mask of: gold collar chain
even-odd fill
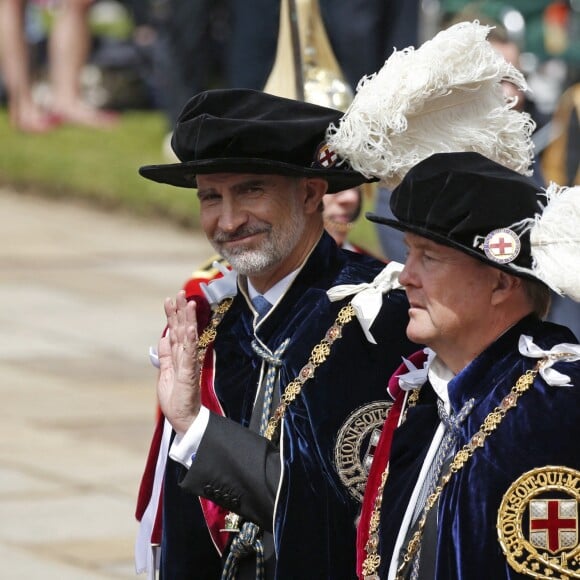
[[[355,317],[354,307],[349,303],[340,310],[333,324],[326,333],[324,338],[313,347],[307,364],[299,371],[298,376],[287,385],[281,397],[280,403],[270,419],[264,435],[268,440],[272,439],[288,407],[299,395],[305,382],[313,377],[316,369],[327,360],[334,342],[342,337],[342,328]],[[201,366],[204,359],[207,348],[215,339],[217,335],[217,327],[232,304],[233,299],[227,299],[218,305],[208,326],[202,334],[198,342],[199,349],[198,355]],[[225,515],[225,526],[219,531],[238,533],[240,529],[241,517],[232,511]]]
[[[217,328],[225,315],[233,303],[233,298],[227,298],[218,304],[212,315],[212,316],[208,325],[202,333],[198,341],[198,360],[203,363],[206,351],[209,345],[214,342],[217,335]]]
[[[397,571],[396,580],[402,580],[402,573],[413,558],[420,544],[428,513],[437,502],[443,490],[453,475],[462,469],[474,453],[477,448],[484,446],[485,441],[497,428],[503,419],[507,411],[515,407],[520,396],[530,388],[544,361],[540,360],[533,369],[523,374],[497,407],[487,415],[479,429],[471,438],[455,455],[449,468],[434,491],[427,499],[416,531],[408,542],[403,560]],[[370,520],[369,531],[369,538],[365,546],[366,555],[363,565],[363,576],[365,580],[379,580],[378,571],[381,561],[380,555],[378,554],[380,514],[382,505],[382,496],[388,475],[388,464],[382,476]],[[413,401],[409,397],[409,406]]]
[[[365,580],[379,580],[379,576],[376,573],[380,565],[380,555],[378,554],[380,517],[382,505],[383,491],[387,480],[389,469],[389,462],[383,472],[378,488],[369,522],[369,537],[365,546],[366,555],[362,567],[363,575]],[[420,395],[421,387],[412,390],[409,395],[407,403],[402,412],[401,423],[405,421],[408,410],[416,405]]]
[[[342,328],[355,317],[355,309],[350,303],[340,309],[335,321],[321,341],[313,347],[307,364],[299,371],[298,376],[287,385],[281,397],[280,403],[270,419],[265,432],[265,437],[271,440],[276,432],[278,426],[288,407],[299,395],[305,382],[314,376],[316,368],[325,362],[330,354],[331,348],[335,341],[342,337]],[[202,364],[209,345],[215,341],[217,334],[217,327],[231,306],[233,299],[229,298],[219,304],[213,314],[209,324],[203,332],[198,341],[198,361]]]
[[[280,403],[270,419],[264,435],[267,439],[271,440],[275,433],[279,424],[285,413],[287,408],[299,395],[305,382],[314,376],[316,368],[325,362],[330,354],[331,348],[335,341],[342,337],[342,328],[355,317],[355,310],[351,303],[341,308],[334,323],[328,330],[324,338],[317,344],[312,349],[308,362],[299,372],[297,377],[287,384],[281,398]]]

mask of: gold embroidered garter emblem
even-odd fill
[[[580,555],[578,509],[580,498],[580,472],[569,468],[556,466],[545,466],[525,473],[513,483],[503,497],[498,514],[497,527],[500,544],[510,566],[518,572],[539,579],[559,580],[575,578],[580,579]]]
[[[339,430],[335,447],[335,465],[341,481],[356,500],[362,502],[367,479],[375,449],[378,443],[382,428],[388,412],[392,405],[391,401],[376,401],[353,411]]]

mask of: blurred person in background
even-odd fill
[[[560,99],[552,121],[552,139],[542,157],[542,166],[546,177],[550,180],[570,186],[580,185],[580,82],[574,84],[565,91]]]
[[[161,107],[166,114],[169,126],[173,127],[178,114],[191,94],[210,88],[245,88],[264,90],[275,63],[280,27],[280,10],[312,10],[313,0],[249,0],[242,2],[227,0],[192,0],[186,3],[175,0],[125,0],[133,11],[143,11],[143,1],[150,15],[150,24],[155,33],[153,73]],[[353,92],[360,77],[379,68],[395,47],[401,48],[416,43],[418,37],[419,17],[419,1],[373,0],[316,0],[316,12],[320,11],[334,53],[346,80]],[[299,49],[301,61],[309,48],[303,44]],[[273,94],[293,98],[298,96],[273,91]]]
[[[354,92],[360,77],[379,69],[394,49],[417,44],[419,31],[419,0],[413,0],[324,0],[319,0],[320,12],[334,53],[347,81]],[[233,86],[262,89],[265,85],[273,65],[277,42],[281,8],[286,6],[284,2],[268,0],[249,0],[245,2],[231,2],[232,32],[228,61],[228,82]],[[295,0],[294,4],[299,4],[301,0]],[[260,22],[260,26],[256,27],[256,22]]]
[[[579,124],[580,112],[580,83],[577,83],[566,90],[561,98],[553,119],[552,126],[553,139],[544,152],[542,159],[543,170],[548,180],[565,185],[572,186],[580,184],[580,128]],[[580,336],[580,304],[562,296],[554,295],[549,316],[549,320],[567,325],[575,332],[576,336]]]
[[[575,2],[568,0],[511,0],[507,1],[473,0],[439,0],[440,26],[448,26],[450,22],[457,20],[458,13],[464,15],[476,12],[503,25],[508,25],[517,38],[520,47],[528,53],[533,54],[536,60],[536,68],[552,59],[560,59],[568,64],[577,63],[580,46],[580,39],[577,34],[577,19],[578,9]]]
[[[349,239],[349,234],[353,226],[360,216],[362,207],[363,195],[363,188],[366,188],[366,183],[361,186],[348,189],[332,194],[326,194],[323,198],[323,212],[324,226],[326,230],[334,239],[338,246],[344,249],[360,253],[369,253],[368,251],[359,246],[352,243]]]
[[[49,35],[49,60],[50,104],[46,107],[36,103],[33,93],[31,59],[26,32],[26,0],[0,0],[0,67],[6,90],[10,123],[14,129],[25,132],[40,133],[48,131],[63,123],[69,123],[91,127],[105,128],[113,126],[117,121],[117,114],[96,109],[84,101],[81,92],[80,78],[82,69],[88,58],[91,42],[88,18],[88,12],[93,0],[59,0],[54,9],[54,18]]]
[[[156,97],[161,109],[166,114],[168,126],[173,127],[183,107],[191,96],[209,88],[224,88],[227,84],[225,77],[225,65],[227,40],[230,33],[230,2],[226,0],[192,0],[185,2],[178,0],[131,0],[128,4],[142,30],[146,24],[152,48],[152,66],[151,70]]]
[[[479,21],[492,27],[487,39],[496,50],[511,64],[523,73],[520,60],[521,54],[521,49],[517,42],[511,38],[503,25],[480,14],[475,16]],[[506,98],[510,100],[515,100],[514,110],[527,112],[532,118],[536,124],[535,131],[543,127],[549,119],[549,117],[540,113],[533,99],[533,94],[529,94],[519,88],[509,81],[502,81],[502,87]],[[532,168],[533,172],[532,177],[540,186],[545,186],[545,181],[537,152],[534,158]],[[464,20],[462,12],[455,18],[459,21]]]

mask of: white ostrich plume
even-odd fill
[[[327,132],[328,145],[353,168],[367,177],[380,178],[389,189],[398,185],[409,169],[432,154],[440,152],[475,151],[520,173],[529,174],[533,155],[531,134],[536,125],[529,115],[514,110],[515,100],[507,100],[502,90],[501,81],[511,82],[522,90],[527,90],[527,84],[522,74],[499,54],[486,39],[490,29],[476,21],[459,23],[439,33],[417,49],[410,47],[393,53],[378,72],[359,81],[356,96],[337,126],[331,125]]]
[[[556,292],[567,296],[580,303],[580,186],[570,187],[561,187],[552,182],[546,191],[546,204],[542,212],[533,218],[530,229],[530,238],[533,273]]]

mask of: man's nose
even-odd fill
[[[247,222],[248,218],[248,214],[234,201],[224,199],[222,203],[218,224],[223,231],[231,232],[236,230],[243,224]]]
[[[413,274],[412,273],[412,267],[408,258],[403,269],[399,275],[399,281],[401,285],[405,286],[412,285]]]

